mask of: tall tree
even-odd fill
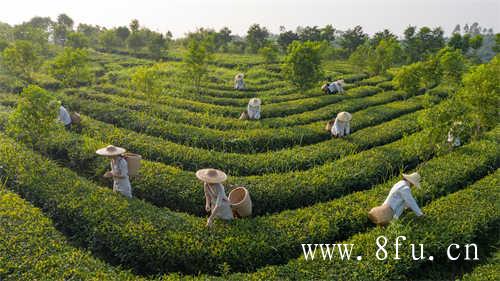
[[[59,80],[67,87],[74,87],[88,84],[94,79],[94,75],[91,69],[87,51],[82,49],[75,49],[67,47],[57,56],[50,62],[49,69],[49,73],[55,78]]]
[[[249,28],[247,32],[247,39],[246,37],[251,52],[255,53],[261,48],[265,46],[267,39],[269,36],[269,32],[266,27],[262,27],[258,24],[254,24],[249,27]]]
[[[64,46],[67,40],[67,37],[69,33],[73,30],[73,26],[74,22],[73,21],[68,15],[64,14],[60,14],[57,19],[57,22],[54,24],[53,28],[54,42],[57,44]]]
[[[116,32],[116,36],[121,40],[121,42],[125,43],[126,40],[130,34],[131,33],[127,26],[121,26],[119,27],[117,27],[115,31]]]
[[[300,40],[299,35],[292,31],[288,31],[282,30],[282,31],[279,35],[277,41],[280,46],[284,52],[286,51],[288,47],[293,41]]]
[[[211,58],[211,55],[202,41],[194,39],[190,39],[188,46],[188,50],[184,59],[184,63],[187,70],[187,74],[192,82],[196,90],[200,92],[201,87],[201,83],[204,79],[208,72],[208,64]]]
[[[357,26],[352,29],[347,29],[349,30],[345,31],[340,42],[340,44],[343,48],[347,50],[349,54],[350,54],[355,51],[356,48],[367,40],[368,36],[368,35],[364,33],[362,28],[361,26]]]

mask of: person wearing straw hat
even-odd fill
[[[221,184],[227,179],[227,175],[223,172],[219,170],[215,169],[202,169],[196,172],[196,177],[201,180],[204,184],[205,202],[205,211],[210,212],[210,216],[208,217],[206,226],[211,227],[215,218],[219,218],[223,220],[229,221],[234,218],[233,213],[230,202],[227,196],[226,197],[224,186]]]
[[[245,74],[240,73],[236,75],[234,80],[235,84],[234,88],[237,90],[243,90],[245,88],[244,79],[243,81],[244,75]]]
[[[447,139],[447,143],[449,144],[451,148],[458,147],[461,145],[461,139],[459,135],[461,134],[463,129],[462,125],[463,123],[459,121],[455,121],[450,129],[448,133]]]
[[[410,208],[419,218],[424,215],[413,196],[410,187],[412,186],[420,188],[421,176],[416,172],[409,174],[402,174],[402,180],[393,185],[386,199],[382,205],[374,208],[369,213],[369,217],[371,221],[379,225],[386,225],[393,219],[398,219],[406,208]]]
[[[95,152],[99,155],[105,156],[111,159],[111,171],[106,172],[103,177],[109,178],[113,178],[113,191],[118,192],[129,198],[132,198],[132,190],[128,174],[128,165],[126,160],[122,155],[127,151],[123,148],[110,145]]]
[[[338,80],[334,82],[328,84],[328,90],[330,94],[337,93],[344,93],[343,85],[345,84],[343,78],[342,80]]]
[[[334,137],[342,137],[346,136],[350,134],[350,121],[352,120],[352,116],[350,113],[346,112],[339,112],[336,117],[332,127],[331,128],[331,135]]]
[[[249,102],[247,108],[247,110],[248,118],[252,120],[256,120],[260,119],[261,115],[261,100],[258,98],[251,98]]]

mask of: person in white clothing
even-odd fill
[[[261,118],[261,100],[258,98],[251,98],[249,102],[247,108],[247,110],[248,118],[252,120],[257,120]]]
[[[227,179],[227,175],[223,172],[219,170],[213,169],[203,169],[196,172],[196,177],[204,182],[205,204],[205,210],[210,213],[210,216],[208,217],[206,226],[211,227],[215,218],[218,218],[226,221],[230,221],[234,218],[233,211],[231,207],[231,204],[227,196],[226,197],[224,186],[221,184]]]
[[[403,179],[395,184],[391,189],[386,199],[382,205],[374,208],[369,212],[368,216],[372,222],[378,225],[386,225],[393,219],[398,219],[406,208],[410,208],[419,218],[424,215],[413,196],[411,190],[411,185],[420,188],[420,182],[421,178],[419,174],[416,172],[408,175],[406,174],[402,175]]]
[[[113,178],[113,191],[119,192],[126,197],[132,198],[132,190],[129,178],[128,171],[128,165],[126,160],[122,156],[126,151],[125,149],[111,145],[106,147],[98,150],[95,152],[99,155],[109,157],[111,160],[111,171],[106,172],[103,177],[109,178]]]
[[[350,121],[352,120],[352,116],[350,113],[346,112],[339,112],[336,117],[332,127],[331,128],[331,135],[334,137],[343,137],[349,135],[351,131],[350,130]]]
[[[234,88],[237,90],[241,90],[245,89],[245,86],[243,78],[244,78],[244,74],[241,73],[236,75],[234,80],[235,84]]]
[[[71,123],[72,123],[71,117],[68,111],[64,106],[60,105],[59,110],[59,115],[58,117],[60,122],[67,128],[71,127]]]
[[[339,93],[344,93],[343,84],[344,86],[344,80],[338,80],[334,82],[333,82],[328,85],[328,89],[330,94]]]
[[[459,121],[455,121],[457,122],[453,122],[453,124],[448,133],[447,139],[447,143],[453,148],[453,147],[457,147],[461,146],[461,141],[460,136],[459,136],[462,131],[462,125],[463,123]]]

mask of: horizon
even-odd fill
[[[85,3],[59,0],[48,2],[20,0],[3,7],[0,13],[0,21],[13,25],[28,21],[34,16],[49,17],[54,21],[60,13],[65,13],[75,21],[75,28],[80,22],[110,28],[121,26],[128,26],[132,19],[138,19],[141,26],[164,33],[170,30],[175,38],[180,38],[200,27],[218,30],[225,26],[231,29],[234,35],[244,36],[249,26],[256,23],[266,27],[272,34],[278,34],[280,26],[285,26],[287,30],[294,30],[299,26],[324,26],[330,23],[336,30],[346,30],[360,24],[366,33],[372,35],[376,32],[388,29],[396,35],[401,36],[405,28],[411,25],[419,27],[426,26],[433,28],[440,26],[448,37],[456,25],[470,24],[477,22],[481,27],[492,28],[496,33],[500,28],[500,1],[486,0],[459,1],[447,0],[438,2],[429,0],[416,1],[380,0],[354,0],[347,3],[336,1],[314,0],[304,3],[297,0],[287,1],[283,0],[271,1],[256,0],[237,3],[231,0],[214,0],[210,1],[190,0],[181,1],[177,0],[152,5],[150,0],[145,0],[139,5],[132,1],[103,1],[90,0]],[[191,12],[190,16],[185,15],[186,10]],[[297,20],[297,11],[302,12]],[[110,18],[109,14],[116,15]]]

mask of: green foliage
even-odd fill
[[[284,60],[283,72],[286,78],[295,85],[302,88],[310,87],[319,81],[323,78],[323,74],[320,49],[321,45],[316,42],[303,42],[295,41],[289,45],[287,54]]]
[[[259,49],[263,48],[266,44],[267,39],[270,35],[268,30],[264,27],[262,27],[258,24],[254,24],[249,27],[247,34],[246,40],[250,49],[251,52],[256,53]]]
[[[439,27],[432,29],[424,26],[417,31],[416,26],[409,26],[404,32],[404,51],[408,62],[414,62],[423,60],[440,50],[444,45],[444,31]]]
[[[340,43],[341,46],[348,51],[348,55],[355,51],[357,47],[361,45],[368,39],[368,35],[364,33],[361,26],[357,26],[352,29],[347,29],[342,36]]]
[[[128,48],[130,48],[133,52],[137,52],[147,45],[146,44],[143,34],[139,31],[135,32],[132,32],[129,36],[126,41]]]
[[[420,88],[422,74],[425,70],[423,63],[414,63],[409,65],[403,66],[398,70],[393,80],[397,87],[411,94],[416,94]]]
[[[485,131],[494,126],[499,122],[498,108],[500,88],[500,61],[497,55],[490,63],[479,66],[463,77],[463,87],[459,90],[447,100],[425,115],[418,121],[424,126],[431,128],[429,132],[429,139],[431,144],[437,147],[441,150],[447,150],[446,137],[450,130],[454,131],[454,136],[460,137],[463,142],[472,137],[476,138]]]
[[[24,79],[31,80],[32,74],[34,72],[40,67],[41,63],[41,58],[39,54],[39,49],[35,45],[28,41],[24,41],[18,40],[13,43],[3,50],[1,58],[1,63],[4,68],[9,72],[14,75],[18,75]]]
[[[131,84],[133,88],[144,93],[145,96],[150,105],[153,105],[161,92],[162,88],[160,82],[161,77],[159,71],[160,65],[155,65],[150,67],[144,66],[137,68],[131,77]]]
[[[81,49],[67,48],[50,62],[48,71],[50,75],[59,80],[66,86],[72,87],[91,83],[94,79],[94,74],[91,69],[89,64],[88,51]]]
[[[45,216],[41,210],[36,208],[16,194],[0,188],[0,234],[2,238],[0,242],[0,254],[2,258],[0,269],[0,277],[7,280],[64,280],[68,279],[83,280],[139,280],[139,277],[128,272],[117,269],[93,257],[91,253],[72,246],[67,240],[54,226],[54,222]]]
[[[31,85],[24,89],[20,96],[20,99],[16,109],[9,117],[7,128],[7,132],[12,136],[34,147],[39,146],[42,139],[48,136],[51,132],[62,128],[62,126],[57,120],[59,109],[59,105],[56,101],[55,96],[37,86]]]
[[[72,32],[68,34],[67,43],[66,41],[67,46],[74,48],[85,48],[89,47],[90,42],[88,38],[82,33],[78,32]]]
[[[402,62],[403,55],[402,50],[398,41],[393,39],[381,39],[377,45],[374,50],[365,50],[365,48],[361,48],[360,52],[366,51],[366,62],[369,72],[373,74],[384,74],[390,68]],[[360,57],[364,55],[357,55]],[[359,57],[357,60],[359,61]]]
[[[154,33],[150,36],[153,37],[149,39],[148,44],[148,48],[152,55],[152,58],[156,60],[166,56],[167,52],[167,41],[162,34]]]
[[[205,43],[198,40],[192,39],[189,43],[187,52],[184,58],[184,63],[185,63],[189,80],[193,82],[193,85],[198,92],[200,91],[201,83],[204,79],[208,72],[208,64],[212,58],[212,57],[207,48]]]
[[[269,45],[260,49],[259,50],[259,54],[263,56],[265,62],[269,64],[275,63],[278,61],[279,51],[275,45]]]
[[[500,33],[496,33],[498,34],[495,34],[495,45],[493,47],[493,51],[497,53],[500,53]]]
[[[120,46],[121,44],[119,37],[116,34],[113,30],[108,30],[101,32],[99,35],[99,40],[101,45],[108,51],[110,51],[115,48]]]
[[[444,82],[454,85],[460,84],[463,75],[466,70],[466,64],[465,59],[459,50],[452,51],[451,49],[443,48],[437,55],[440,71],[442,75]]]

